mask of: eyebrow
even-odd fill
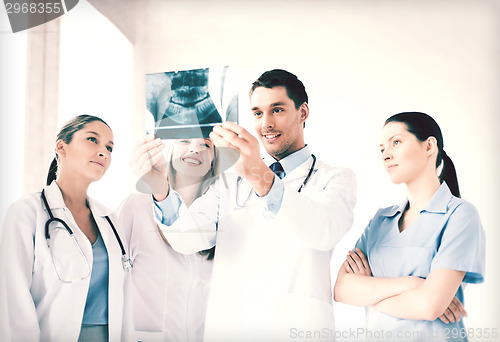
[[[271,108],[279,106],[283,106],[286,104],[283,102],[274,102],[276,103],[273,103],[268,107]],[[254,107],[250,110],[257,110],[260,108],[256,106],[257,107]]]
[[[88,133],[93,134],[95,135],[99,137],[100,137],[100,134],[96,133],[98,132],[90,131],[85,132]],[[113,141],[108,141],[108,144],[110,144],[114,146],[114,145]]]
[[[392,136],[386,141],[391,141],[394,137],[398,136],[401,134],[396,134]],[[383,147],[383,144],[378,145],[381,147]]]

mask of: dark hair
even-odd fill
[[[443,162],[443,168],[439,176],[440,182],[445,181],[450,189],[451,193],[456,197],[460,197],[458,181],[455,168],[453,163],[444,150],[444,145],[441,130],[436,121],[430,116],[424,113],[416,112],[403,112],[392,116],[386,120],[384,126],[392,122],[397,122],[405,124],[407,127],[408,132],[412,133],[421,143],[430,137],[434,137],[437,141],[438,153],[436,163],[436,168],[440,166]]]
[[[275,69],[268,71],[264,72],[256,81],[252,83],[252,87],[250,91],[251,96],[256,88],[260,87],[271,88],[281,86],[285,87],[287,92],[288,97],[294,101],[297,110],[304,102],[307,103],[308,101],[308,96],[306,92],[303,84],[297,77],[297,76],[287,71],[280,69]]]
[[[56,137],[56,142],[61,140],[67,144],[71,142],[74,134],[80,130],[87,124],[96,121],[102,122],[109,127],[109,126],[105,121],[98,117],[90,115],[84,114],[75,117],[68,121],[62,128]],[[55,180],[57,176],[58,164],[58,157],[56,153],[56,157],[52,160],[47,177],[47,185],[51,184],[53,180]]]

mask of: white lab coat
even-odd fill
[[[152,195],[144,194],[132,194],[123,202],[118,211],[120,221],[124,231],[125,238],[130,240],[130,256],[134,266],[132,272],[132,295],[133,317],[135,329],[135,340],[144,341],[173,341],[186,342],[203,340],[205,317],[213,263],[199,253],[184,255],[175,251],[162,239],[154,219]]]
[[[351,170],[331,167],[318,160],[308,184],[300,193],[296,192],[304,180],[312,163],[312,157],[283,178],[285,189],[280,210],[275,216],[266,209],[262,199],[253,194],[243,208],[238,208],[235,202],[236,190],[236,178],[226,176],[228,187],[222,181],[218,183],[188,209],[181,207],[181,216],[171,227],[161,226],[174,248],[186,253],[199,249],[206,249],[216,241],[217,245],[207,315],[205,341],[283,341],[296,339],[301,333],[319,331],[321,336],[315,335],[307,340],[334,340],[334,329],[330,264],[332,252],[336,244],[352,225],[356,193],[355,177]],[[243,204],[251,188],[245,180],[239,185],[239,203]],[[195,225],[198,229],[196,234],[191,231]],[[214,223],[218,218],[218,232]]]
[[[50,217],[42,204],[41,191],[26,196],[11,205],[8,210],[2,229],[0,244],[0,287],[0,341],[77,341],[80,331],[90,280],[90,276],[83,280],[71,283],[62,283],[55,272],[45,235],[45,223]],[[109,263],[109,341],[127,340],[127,322],[130,312],[124,304],[125,279],[127,278],[121,262],[121,250],[109,224],[104,217],[108,215],[118,230],[117,217],[96,201],[89,199],[89,204],[108,253]],[[54,216],[64,220],[72,230],[91,267],[93,258],[91,243],[77,225],[70,211],[65,205],[59,188],[54,181],[50,186],[45,187],[45,194]]]

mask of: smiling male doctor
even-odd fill
[[[254,82],[250,92],[250,100],[256,133],[274,163],[270,167],[262,160],[257,139],[239,125],[228,121],[214,128],[210,136],[217,147],[231,147],[239,151],[243,170],[240,177],[227,177],[227,187],[220,181],[187,209],[178,195],[172,191],[154,195],[162,212],[159,223],[170,244],[181,253],[190,253],[210,248],[216,243],[216,253],[206,320],[205,341],[283,341],[309,335],[308,340],[333,340],[334,329],[330,269],[331,254],[336,244],[351,226],[356,198],[356,186],[353,172],[348,169],[331,167],[316,159],[304,141],[304,125],[309,115],[308,98],[303,84],[295,75],[283,70],[271,70],[263,74]],[[199,236],[192,232],[196,225]]]

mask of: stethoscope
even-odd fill
[[[57,222],[61,223],[68,232],[72,238],[74,238],[72,229],[67,225],[65,221],[59,218],[53,216],[53,215],[47,200],[43,189],[41,193],[41,197],[47,211],[49,215],[49,219],[45,222],[45,237],[47,241],[48,246],[50,249],[50,238],[49,227],[52,222]],[[128,257],[122,242],[117,232],[117,231],[109,217],[110,216],[105,216],[105,218],[109,223],[116,238],[120,247],[122,255],[122,265],[124,270],[129,271],[133,267],[132,262]]]
[[[236,184],[236,188],[235,201],[238,210],[244,207],[250,198],[253,191],[250,191],[248,195],[243,204],[238,203],[239,194],[239,190],[240,184],[242,180],[242,177],[238,176]],[[316,162],[316,158],[314,154],[310,154],[313,160],[310,168],[303,182],[299,188],[298,190],[299,194],[303,188],[307,185],[312,175]]]

